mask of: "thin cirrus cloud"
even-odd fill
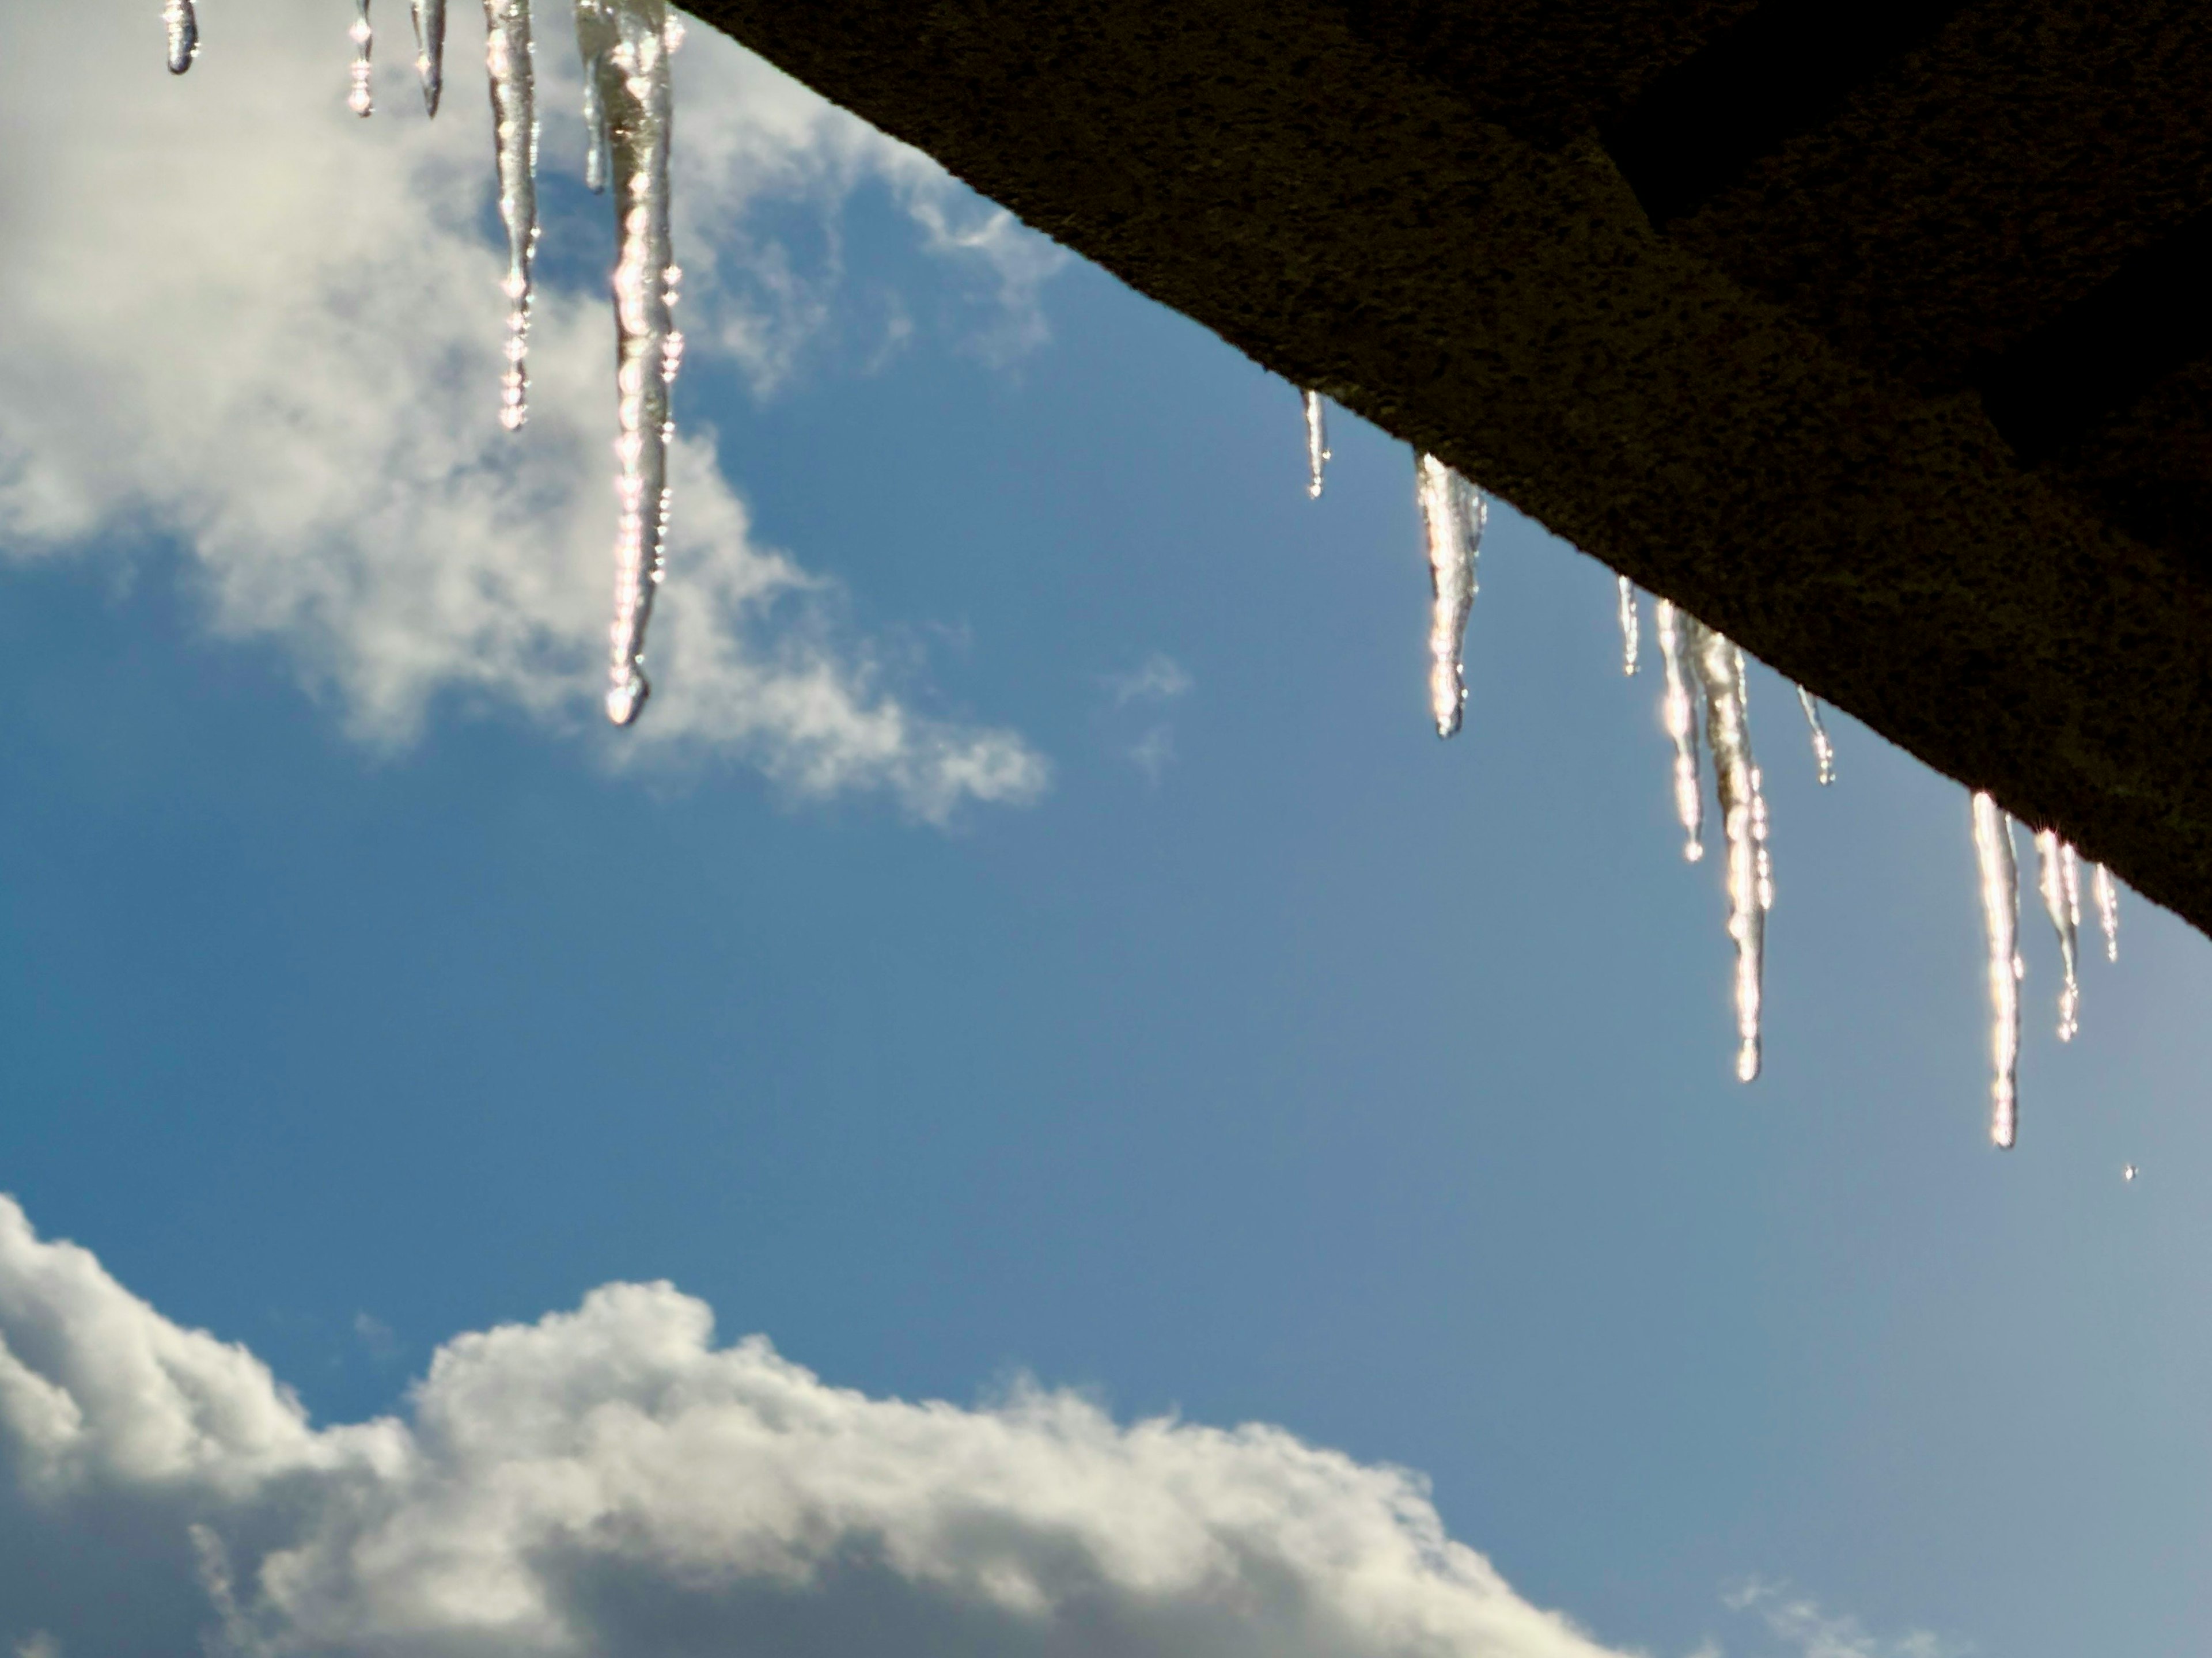
[[[172,82],[145,7],[100,3],[9,9],[0,29],[0,130],[14,158],[0,188],[0,553],[18,560],[167,542],[187,552],[219,633],[276,640],[365,740],[404,743],[440,700],[512,708],[564,730],[586,724],[597,695],[612,577],[611,325],[598,282],[542,286],[532,337],[532,423],[518,440],[496,424],[501,258],[489,239],[489,133],[463,27],[453,38],[444,114],[425,123],[386,29],[381,112],[364,124],[343,111],[345,35],[318,6],[224,8],[191,74]],[[835,319],[842,204],[872,181],[904,208],[948,293],[975,295],[975,349],[1004,356],[1042,337],[1039,294],[1062,256],[965,194],[927,160],[831,107],[711,31],[695,27],[679,62],[678,203],[693,356],[720,357],[765,392],[788,380]],[[802,795],[877,789],[932,819],[969,800],[1024,801],[1044,786],[1046,763],[1016,732],[928,718],[893,691],[867,646],[836,629],[830,584],[754,537],[744,502],[717,467],[709,433],[681,439],[669,574],[653,647],[657,699],[632,748],[736,755]],[[557,35],[539,46],[546,166],[582,153],[572,56]],[[757,225],[790,222],[810,215],[829,253],[798,253]]]
[[[1481,1555],[1448,1537],[1418,1477],[1313,1447],[1267,1425],[1223,1430],[1164,1419],[1121,1425],[1080,1396],[1025,1388],[981,1408],[878,1399],[827,1385],[756,1338],[717,1347],[708,1308],[665,1284],[609,1284],[573,1312],[456,1338],[437,1352],[402,1418],[319,1429],[250,1351],[169,1321],[115,1281],[88,1249],[38,1236],[14,1200],[0,1197],[0,1650],[260,1655],[673,1658],[745,1649],[844,1658],[1620,1658],[1558,1615],[1522,1600]]]

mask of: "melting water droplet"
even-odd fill
[[[1431,708],[1439,737],[1450,738],[1461,728],[1466,695],[1462,660],[1464,636],[1476,591],[1480,544],[1486,520],[1486,502],[1480,489],[1432,455],[1423,453],[1417,459],[1418,500],[1424,525],[1432,587],[1432,606],[1429,641]]]
[[[1327,446],[1324,403],[1320,392],[1307,389],[1302,395],[1310,477],[1308,489],[1310,498],[1318,499],[1323,492],[1324,470],[1333,453]]]
[[[1686,661],[1687,629],[1697,625],[1667,599],[1655,600],[1655,621],[1664,677],[1661,708],[1662,720],[1674,748],[1674,794],[1678,817],[1685,831],[1684,858],[1692,863],[1702,859],[1702,798],[1698,774],[1698,753],[1692,685]]]
[[[374,33],[370,19],[370,0],[356,0],[356,18],[349,33],[355,47],[347,106],[357,116],[366,118],[373,113],[373,57]]]
[[[1972,822],[1987,943],[1987,969],[1991,1009],[1992,1110],[1990,1133],[1993,1144],[2002,1150],[2014,1145],[2017,1124],[2017,1072],[2020,1045],[2019,984],[2025,973],[2018,944],[2018,878],[2011,819],[1988,793],[1978,792],[1972,796]]]
[[[2124,1182],[2131,1183],[2136,1179],[2139,1172],[2138,1167],[2131,1163],[2123,1165],[2122,1176]]]
[[[684,346],[672,319],[681,274],[672,258],[670,217],[669,154],[672,104],[669,57],[680,38],[663,0],[577,0],[577,36],[587,76],[595,82],[605,126],[619,246],[613,282],[617,343],[617,570],[606,710],[612,723],[625,726],[637,719],[651,690],[642,666],[647,629],[663,564],[669,501],[667,461],[671,438],[670,394]]]
[[[1820,701],[1801,684],[1796,689],[1807,723],[1815,761],[1819,784],[1824,787],[1832,784],[1835,775],[1834,752],[1832,744],[1826,729]]]
[[[2078,1030],[2078,876],[2072,875],[2073,851],[2053,831],[2045,829],[2036,833],[2039,891],[2058,939],[2062,967],[2062,986],[2059,996],[2057,1033],[2061,1042],[2069,1042]]]
[[[1685,618],[1689,660],[1705,703],[1706,740],[1713,762],[1726,853],[1725,877],[1729,908],[1728,929],[1737,951],[1735,991],[1740,1044],[1736,1071],[1739,1080],[1748,1083],[1760,1072],[1764,926],[1773,896],[1771,866],[1767,845],[1768,820],[1760,772],[1753,756],[1748,718],[1747,665],[1743,653],[1732,641],[1692,618]]]
[[[434,118],[437,114],[442,94],[442,58],[446,24],[446,0],[412,0],[412,18],[418,50],[416,65],[428,116]]]
[[[173,75],[182,75],[190,69],[198,52],[198,29],[193,0],[166,0],[162,11],[167,33],[167,67]]]
[[[495,131],[500,216],[507,235],[509,264],[501,288],[509,302],[500,418],[507,430],[519,430],[527,418],[527,339],[532,291],[532,267],[538,232],[535,184],[538,138],[534,105],[532,42],[529,0],[484,0],[487,30],[487,65]]]
[[[2094,893],[2109,962],[2117,963],[2118,934],[2118,896],[2117,884],[2108,868],[2100,864],[2095,866],[2094,876]]]
[[[1625,677],[1633,677],[1638,671],[1640,648],[1640,614],[1636,588],[1629,578],[1620,575],[1618,580],[1618,616],[1622,642],[1622,671]]]

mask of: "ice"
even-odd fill
[[[1640,648],[1640,617],[1636,587],[1628,577],[1620,575],[1618,579],[1618,616],[1622,642],[1622,671],[1625,677],[1632,677],[1638,671]]]
[[[1318,499],[1323,492],[1324,469],[1332,454],[1327,445],[1324,402],[1319,392],[1308,389],[1302,394],[1310,477],[1308,492],[1310,498]]]
[[[2060,1042],[2069,1042],[2078,1029],[2078,875],[2074,872],[2074,851],[2051,829],[2036,833],[2039,891],[2059,941],[2063,981],[2059,997],[2057,1033]]]
[[[442,58],[446,22],[446,0],[412,0],[412,19],[418,49],[416,64],[428,116],[435,118],[442,94]]]
[[[1774,896],[1761,774],[1753,755],[1748,720],[1747,668],[1742,651],[1724,636],[1692,618],[1683,618],[1690,665],[1705,703],[1706,742],[1712,757],[1725,846],[1729,935],[1736,949],[1735,993],[1740,1044],[1736,1070],[1739,1079],[1748,1084],[1760,1071],[1764,925]]]
[[[509,264],[501,289],[510,301],[500,416],[508,431],[519,429],[526,421],[528,384],[526,361],[534,255],[538,233],[535,183],[538,133],[534,108],[532,46],[530,0],[484,0],[487,27],[487,61],[495,131],[500,214],[507,235]]]
[[[162,12],[167,32],[167,66],[173,75],[182,75],[191,68],[198,51],[198,31],[193,0],[166,0]]]
[[[348,106],[356,116],[366,118],[373,113],[373,58],[374,32],[370,19],[370,0],[356,0],[356,18],[349,33],[354,46],[354,56],[351,66]]]
[[[1698,625],[1663,598],[1655,600],[1655,621],[1664,676],[1661,714],[1674,748],[1674,792],[1678,817],[1685,830],[1684,857],[1693,863],[1703,858],[1701,794],[1692,683],[1686,658],[1688,630]]]
[[[647,627],[662,572],[663,543],[668,509],[667,457],[671,436],[670,394],[684,343],[672,320],[681,273],[672,260],[670,223],[671,52],[678,37],[664,0],[577,0],[577,34],[587,77],[594,81],[605,133],[619,243],[613,283],[617,345],[617,571],[606,711],[613,724],[628,726],[641,712],[651,689],[642,666]]]
[[[2094,893],[2109,962],[2117,962],[2118,932],[2118,894],[2116,882],[2108,868],[2100,863],[2094,871]]]
[[[1992,1108],[1990,1133],[1993,1145],[2007,1150],[2014,1145],[2017,1125],[2017,1071],[2020,1044],[2020,981],[2025,973],[2018,944],[2018,878],[2011,819],[1988,793],[1978,792],[1972,796],[1972,824],[1986,932],[1988,977],[1991,1013]]]
[[[1835,774],[1833,747],[1826,728],[1819,700],[1800,684],[1796,689],[1807,723],[1815,761],[1819,784],[1825,787],[1833,783]]]
[[[2137,1177],[2139,1170],[2137,1166],[2130,1163],[2123,1165],[2122,1176],[2124,1182],[2132,1183]]]
[[[1463,641],[1477,586],[1477,563],[1487,506],[1480,490],[1433,455],[1423,453],[1417,460],[1418,498],[1424,525],[1432,586],[1432,606],[1429,641],[1431,706],[1438,736],[1449,738],[1461,728],[1466,693],[1462,662]]]

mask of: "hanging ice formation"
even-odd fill
[[[2108,868],[2100,864],[2095,867],[2094,878],[2094,892],[2109,962],[2117,962],[2118,931],[2118,898],[2116,883]]]
[[[1687,660],[1687,628],[1696,625],[1667,599],[1655,599],[1655,620],[1664,677],[1661,715],[1674,749],[1674,794],[1679,819],[1685,831],[1683,854],[1686,861],[1696,862],[1703,858],[1702,807],[1692,683]]]
[[[1632,677],[1638,671],[1640,648],[1640,620],[1638,602],[1636,589],[1628,577],[1618,577],[1618,617],[1622,643],[1622,671],[1625,677]]]
[[[1743,652],[1725,637],[1692,618],[1686,618],[1691,663],[1705,706],[1706,742],[1712,758],[1726,853],[1725,882],[1729,908],[1728,930],[1737,951],[1735,992],[1740,1045],[1736,1069],[1739,1080],[1748,1083],[1758,1076],[1761,1062],[1760,1026],[1765,916],[1772,903],[1773,888],[1761,774],[1752,753],[1747,709],[1747,674]]]
[[[538,234],[534,175],[538,138],[534,105],[532,39],[530,0],[484,0],[487,27],[487,65],[494,123],[500,215],[507,240],[508,270],[501,287],[509,304],[500,416],[502,425],[510,431],[520,429],[527,419],[527,344],[535,247]]]
[[[193,0],[165,0],[163,15],[167,33],[167,65],[172,75],[182,75],[191,68],[198,50],[198,32]]]
[[[1972,821],[1987,945],[1986,963],[1990,1005],[1990,1051],[1992,1066],[1990,1138],[2000,1149],[2012,1148],[2017,1130],[2017,1073],[2021,1030],[2019,986],[2025,971],[2018,941],[2018,875],[2010,817],[1987,793],[1977,792],[1972,799]]]
[[[1463,642],[1477,585],[1477,561],[1488,509],[1481,491],[1433,455],[1422,452],[1417,459],[1418,499],[1424,526],[1432,589],[1432,605],[1429,638],[1431,708],[1438,736],[1449,738],[1461,728],[1466,695],[1462,659]]]
[[[351,68],[348,106],[357,117],[368,118],[373,112],[373,53],[374,33],[370,17],[370,0],[356,0],[356,18],[349,33],[354,46],[354,58]]]
[[[683,342],[672,320],[681,274],[672,258],[670,219],[669,161],[671,103],[670,54],[681,37],[663,0],[577,0],[577,31],[587,79],[597,83],[599,118],[604,122],[620,247],[613,281],[617,338],[619,522],[607,714],[615,725],[626,726],[637,718],[651,689],[642,667],[646,631],[662,568],[668,506],[667,459],[671,436],[670,391],[680,362]]]
[[[446,0],[412,0],[411,14],[418,50],[416,65],[428,117],[435,118],[442,94],[442,60],[446,20]]]
[[[1807,723],[1815,760],[1819,783],[1823,786],[1832,785],[1835,774],[1833,746],[1826,730],[1819,700],[1800,684],[1796,689]]]
[[[1322,495],[1325,465],[1333,455],[1327,446],[1324,403],[1320,392],[1309,389],[1302,392],[1309,475],[1308,492],[1310,498],[1317,499]]]
[[[2061,841],[2055,831],[2045,829],[2036,833],[2039,892],[2057,937],[2062,966],[2062,987],[2059,994],[2057,1034],[2061,1042],[2071,1041],[2078,1028],[2079,987],[2077,973],[2078,932],[2080,917],[2078,862],[2073,847]]]

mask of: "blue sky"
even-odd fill
[[[1981,951],[1964,793],[1838,716],[1840,780],[1820,791],[1787,686],[1759,671],[1752,715],[1774,810],[1766,1076],[1735,1085],[1718,872],[1680,860],[1651,676],[1621,679],[1608,573],[1508,510],[1493,517],[1469,643],[1467,730],[1440,745],[1424,709],[1425,580],[1404,446],[1339,413],[1327,495],[1306,501],[1296,393],[1195,327],[993,219],[988,208],[695,30],[680,96],[696,179],[690,355],[677,404],[692,451],[654,706],[631,742],[588,719],[606,576],[599,204],[552,180],[538,413],[518,461],[495,452],[496,308],[481,96],[458,70],[432,130],[392,74],[365,128],[343,115],[343,7],[209,15],[202,65],[171,85],[143,7],[96,4],[81,43],[22,7],[5,21],[8,143],[33,158],[2,189],[0,695],[0,1181],[43,1239],[74,1239],[160,1321],[250,1349],[324,1425],[400,1413],[443,1343],[571,1309],[605,1284],[665,1279],[839,1389],[995,1410],[1024,1375],[1137,1418],[1278,1424],[1306,1443],[1424,1473],[1449,1533],[1607,1650],[1850,1657],[2183,1650],[2206,1634],[2208,1038],[2203,940],[2130,898],[2118,965],[2088,962],[2081,1038],[2053,1042],[2054,950],[2030,895],[2021,1146],[1989,1151]],[[240,1649],[448,1651],[430,1625],[285,1625],[253,1578],[268,1521],[119,1463],[58,1497],[34,1479],[29,1428],[2,1419],[0,1644],[173,1652],[209,1629]],[[0,1339],[60,1385],[100,1318],[23,1289],[58,1257],[0,1248]],[[677,1649],[577,1588],[594,1650]],[[181,1541],[199,1523],[227,1539],[232,1619]],[[100,1564],[137,1552],[179,1576],[136,1605]],[[1373,1650],[1568,1651],[1462,1631]],[[483,434],[449,476],[439,435],[481,406]],[[368,249],[334,274],[330,240],[285,229],[301,213]],[[1159,1650],[1242,1649],[1213,1624]],[[297,356],[326,318],[336,367]],[[423,245],[396,218],[422,186]]]

